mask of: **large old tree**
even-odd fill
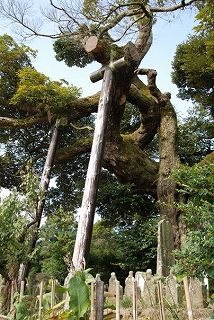
[[[166,1],[162,0],[140,1],[49,1],[49,7],[42,9],[43,18],[34,20],[30,18],[33,6],[27,1],[6,1],[0,0],[0,12],[3,17],[18,24],[24,36],[46,36],[57,40],[54,45],[58,60],[65,60],[66,65],[83,67],[92,61],[98,61],[101,67],[108,65],[112,62],[123,57],[128,61],[126,67],[114,73],[114,81],[103,162],[102,166],[117,177],[121,183],[133,183],[142,195],[150,195],[155,198],[159,207],[159,213],[171,223],[174,235],[174,244],[176,248],[180,248],[181,242],[181,234],[179,218],[180,212],[168,205],[175,201],[180,201],[179,195],[176,191],[176,185],[170,176],[172,169],[179,167],[179,159],[177,149],[177,131],[176,114],[170,100],[170,93],[162,93],[156,86],[156,71],[149,69],[140,69],[140,64],[152,44],[152,27],[157,18],[157,14],[164,14],[185,9],[197,5],[200,1],[192,0],[178,0]],[[83,134],[75,134],[76,126],[87,123],[87,118],[97,111],[99,99],[99,93],[85,98],[78,98],[78,92],[70,96],[67,91],[63,92],[66,98],[62,104],[59,96],[55,97],[54,92],[60,88],[47,85],[47,92],[38,89],[41,84],[48,83],[48,79],[40,79],[25,69],[23,73],[19,72],[19,80],[15,72],[13,82],[6,67],[1,73],[1,81],[6,80],[9,86],[2,86],[6,90],[1,92],[1,113],[0,118],[2,143],[8,146],[1,159],[1,185],[8,188],[14,185],[18,179],[19,171],[24,165],[25,159],[32,158],[38,167],[43,161],[47,152],[48,144],[46,137],[49,129],[57,120],[66,118],[68,125],[61,128],[63,139],[60,143],[55,159],[55,166],[56,174],[65,173],[69,175],[70,165],[78,157],[90,152],[92,140],[91,130]],[[140,126],[127,134],[121,134],[121,125],[126,107],[128,103],[139,112]],[[150,156],[145,150],[155,137],[159,132],[159,158]],[[48,34],[43,26],[44,18],[57,25],[56,32]],[[137,58],[130,59],[131,39],[138,53]],[[30,85],[37,79],[37,92],[31,90],[26,81],[31,81]]]

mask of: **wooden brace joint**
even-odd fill
[[[112,72],[116,72],[126,67],[128,67],[132,65],[132,64],[137,65],[137,64],[139,61],[139,54],[135,46],[132,42],[128,42],[125,48],[125,56],[115,61],[110,62],[108,66],[112,71]],[[96,71],[90,74],[90,78],[93,83],[98,81],[102,79],[106,68],[107,66],[103,66],[103,67]]]

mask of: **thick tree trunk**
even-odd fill
[[[8,266],[8,272],[7,277],[5,280],[5,286],[4,290],[3,299],[1,307],[3,314],[7,314],[10,312],[11,308],[11,300],[12,296],[17,290],[17,274],[19,266],[18,262],[15,256],[9,261]]]
[[[176,114],[170,100],[171,96],[170,93],[166,93],[162,94],[156,85],[156,76],[157,74],[155,70],[147,69],[139,69],[137,74],[147,75],[148,83],[148,87],[153,96],[157,98],[160,109],[160,123],[159,138],[160,152],[159,175],[157,187],[157,195],[159,210],[161,217],[169,221],[172,226],[174,238],[174,247],[179,249],[181,245],[179,225],[179,219],[180,211],[174,206],[171,205],[181,200],[176,188],[176,184],[171,177],[171,173],[173,169],[178,169],[180,164],[177,149],[177,121]]]
[[[177,186],[171,175],[172,169],[179,169],[179,161],[177,151],[177,126],[176,113],[169,99],[165,106],[161,107],[160,137],[160,157],[159,176],[157,188],[157,193],[159,205],[160,215],[170,222],[172,226],[174,237],[174,244],[175,248],[180,248],[180,238],[179,221],[179,217],[180,211],[174,206],[171,205],[179,200],[179,195],[177,191]]]

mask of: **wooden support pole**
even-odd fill
[[[41,318],[42,316],[42,310],[43,296],[43,282],[42,280],[40,284],[39,299],[39,313],[38,311],[39,320],[43,319]]]
[[[158,297],[160,309],[160,318],[161,320],[165,320],[164,304],[163,301],[163,291],[162,282],[160,280],[157,282],[158,288]]]
[[[12,281],[11,288],[11,297],[10,310],[11,312],[13,309],[13,303],[14,289],[14,281]]]
[[[57,127],[53,127],[53,129],[50,143],[46,159],[44,166],[42,175],[40,183],[40,189],[43,190],[47,190],[49,185],[51,175],[51,171],[53,166],[55,155],[58,143],[60,131],[59,130]],[[38,205],[37,211],[41,214],[44,204],[44,197],[43,197]]]
[[[96,206],[97,194],[104,150],[105,144],[105,136],[106,134],[108,117],[111,101],[113,82],[113,73],[110,68],[106,68],[103,81],[100,99],[99,101],[97,117],[91,152],[86,179],[84,191],[81,208],[79,211],[79,218],[78,227],[74,250],[73,257],[73,263],[75,270],[83,270],[88,261],[93,225],[95,210]]]
[[[194,320],[192,309],[192,306],[189,292],[189,288],[188,281],[187,277],[184,277],[183,279],[185,294],[187,304],[187,308],[189,320]]]
[[[116,320],[120,320],[120,282],[117,280],[115,280],[116,284]]]
[[[138,316],[137,318],[137,282],[134,278],[133,281],[133,320],[137,320]]]
[[[51,309],[54,307],[55,303],[55,294],[56,284],[56,280],[53,279],[52,281],[51,296]],[[51,314],[52,318],[54,316],[54,312],[52,312]]]
[[[64,117],[61,123],[59,119],[58,126],[55,126],[52,133],[51,140],[48,151],[39,187],[40,191],[44,192],[43,196],[39,196],[37,202],[33,218],[32,224],[32,228],[34,228],[34,231],[32,231],[32,236],[29,244],[29,248],[27,253],[31,254],[35,246],[37,240],[38,234],[38,228],[40,227],[45,200],[45,193],[48,189],[49,184],[51,176],[51,172],[53,165],[59,137],[60,133],[59,126],[63,124],[66,125]],[[25,280],[28,274],[30,266],[30,261],[26,261],[28,262],[20,264],[18,282],[18,288],[21,284],[21,281]],[[23,234],[23,239],[25,238],[25,234]]]
[[[121,70],[123,68],[129,66],[129,63],[124,57],[120,59],[109,64],[110,69],[113,71]],[[105,71],[106,66],[105,66],[90,74],[90,80],[94,83],[102,79]]]
[[[113,71],[119,70],[130,63],[131,64],[136,66],[139,61],[139,55],[135,45],[129,42],[124,51],[125,53],[125,57],[119,60],[112,62],[103,69],[100,79],[103,77],[103,83],[98,108],[97,118],[91,152],[86,179],[82,203],[79,213],[79,221],[72,262],[75,270],[78,271],[84,269],[88,262],[93,226],[99,181],[105,145],[105,137],[107,129],[108,114],[110,109],[112,92],[113,90]],[[93,37],[92,39],[87,41],[85,49],[91,54],[101,50],[99,47],[98,39]],[[99,69],[98,74],[99,76]]]
[[[94,320],[94,306],[95,292],[95,284],[93,281],[91,284],[91,314],[90,319],[93,320]]]
[[[135,46],[132,42],[128,42],[126,46],[125,52],[125,56],[115,61],[110,62],[108,66],[113,72],[116,72],[129,66],[133,63],[136,66],[139,60],[139,54]],[[107,66],[103,66],[103,67],[94,72],[90,74],[90,78],[93,83],[98,81],[102,79],[106,68]]]
[[[96,284],[96,320],[103,320],[104,303],[104,282],[102,281],[97,281]]]
[[[20,303],[24,294],[25,281],[21,281],[20,291],[20,295],[19,299]]]

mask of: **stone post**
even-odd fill
[[[158,238],[157,259],[157,274],[161,277],[165,277],[169,275],[171,267],[174,265],[174,257],[172,256],[172,252],[174,249],[174,241],[172,228],[170,223],[164,219],[158,223]]]

